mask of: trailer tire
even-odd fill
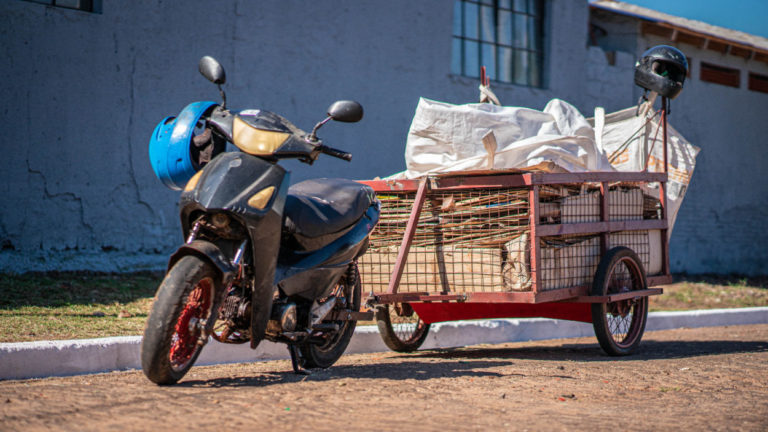
[[[592,303],[591,308],[593,325],[595,333],[601,347],[609,356],[621,356],[628,355],[635,351],[640,343],[647,322],[648,306],[648,296],[608,303]],[[632,250],[626,247],[615,247],[608,251],[601,260],[595,275],[590,295],[601,296],[630,291],[644,290],[648,287],[644,269],[640,260]]]
[[[397,352],[406,353],[416,351],[424,342],[429,333],[430,325],[421,321],[416,312],[411,309],[411,313],[404,316],[398,315],[395,309],[394,305],[381,305],[376,308],[376,319],[378,328],[383,341],[392,350]],[[398,306],[410,308],[409,304],[403,304]],[[393,319],[395,322],[393,327]]]

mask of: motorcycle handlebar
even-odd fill
[[[351,153],[346,152],[323,145],[319,147],[321,153],[341,159],[348,161],[351,161],[352,157]]]

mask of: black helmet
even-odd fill
[[[688,63],[684,54],[676,48],[665,45],[659,45],[647,50],[635,65],[634,83],[648,90],[657,92],[661,96],[673,99],[681,92],[688,70]]]

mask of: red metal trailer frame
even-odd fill
[[[664,150],[664,172],[595,172],[573,173],[527,172],[518,170],[447,173],[413,180],[371,180],[362,182],[372,187],[377,194],[398,193],[416,193],[386,291],[370,292],[369,305],[409,304],[425,323],[471,319],[545,317],[592,323],[591,304],[615,302],[661,294],[664,290],[652,287],[671,282],[668,247],[668,228],[666,189],[668,164],[667,157],[667,101],[662,98],[661,120]],[[530,238],[530,260],[531,290],[516,292],[452,292],[444,290],[433,292],[399,292],[400,284],[422,211],[430,194],[480,189],[489,190],[515,188],[527,190],[528,202],[528,227]],[[601,258],[611,248],[610,235],[615,232],[661,230],[661,273],[647,277],[647,289],[604,295],[590,295],[591,283],[548,290],[542,289],[540,282],[542,263],[540,239],[552,236],[593,234],[599,236],[600,254]],[[542,223],[540,216],[540,192],[542,187],[567,184],[588,184],[599,188],[599,220],[580,223]],[[617,183],[658,184],[659,218],[638,220],[612,220],[609,189]]]

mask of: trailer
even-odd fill
[[[371,235],[369,250],[358,262],[364,291],[369,293],[367,306],[373,308],[383,340],[390,349],[401,352],[415,351],[424,341],[432,323],[476,319],[543,317],[592,323],[600,345],[608,355],[628,355],[639,345],[646,325],[650,296],[662,294],[661,285],[672,282],[669,267],[667,185],[669,165],[667,155],[667,98],[662,98],[659,127],[663,135],[664,161],[661,172],[548,172],[544,170],[489,170],[438,174],[412,179],[362,181],[374,189],[381,203],[381,220]]]

